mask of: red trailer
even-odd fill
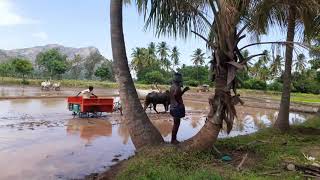
[[[94,116],[101,116],[103,112],[113,112],[114,106],[113,102],[113,98],[102,98],[98,97],[84,98],[81,96],[73,96],[67,98],[69,110],[73,112],[73,115],[78,115],[81,117],[86,116],[86,117],[90,116],[90,114]]]

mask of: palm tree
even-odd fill
[[[180,62],[179,61],[180,53],[177,47],[175,45],[172,50],[171,56],[171,60],[173,65],[173,71],[177,65],[178,66]]]
[[[304,54],[299,54],[297,57],[296,62],[294,64],[295,67],[295,71],[299,72],[303,72],[306,68],[306,63],[305,65],[306,61],[306,58]]]
[[[270,69],[270,71],[273,77],[277,77],[281,75],[283,63],[283,59],[280,55],[276,55],[276,56],[271,64]]]
[[[192,54],[192,59],[191,59],[194,65],[196,66],[197,70],[197,81],[199,81],[199,65],[202,66],[204,64],[205,60],[205,52],[204,54],[200,48],[199,48],[195,50],[193,56]]]
[[[169,59],[168,61],[169,52],[169,48],[166,42],[160,42],[157,47],[157,52],[163,65],[167,70],[167,72],[170,66],[170,63],[168,63]]]
[[[148,60],[150,66],[152,64],[155,63],[156,60],[157,62],[156,51],[156,47],[154,42],[150,42],[152,43],[149,43],[148,48],[148,54],[147,52],[148,56]]]
[[[134,145],[138,149],[147,145],[158,144],[163,142],[163,138],[157,129],[153,125],[144,111],[140,102],[131,76],[126,53],[123,31],[123,25],[122,12],[123,0],[110,0],[110,8],[111,38],[113,59],[114,61],[116,78],[119,84],[120,96],[122,102],[125,122],[128,128]]]
[[[200,131],[192,138],[180,144],[180,147],[187,149],[195,149],[200,150],[210,148],[216,140],[223,121],[227,123],[228,132],[231,131],[234,118],[236,114],[235,108],[231,101],[232,96],[230,90],[237,87],[233,86],[237,69],[243,68],[248,60],[256,55],[251,56],[246,59],[240,54],[241,50],[237,47],[240,40],[244,38],[241,32],[249,26],[240,26],[249,22],[244,20],[253,6],[249,6],[253,1],[249,0],[243,1],[234,0],[230,1],[220,0],[207,0],[203,1],[185,0],[159,0],[153,2],[145,13],[147,27],[153,26],[157,35],[167,35],[176,37],[178,35],[184,38],[188,37],[192,33],[204,40],[208,48],[212,50],[213,59],[211,62],[212,66],[215,71],[215,94],[209,99],[210,105],[210,111],[208,115],[208,119]]]
[[[131,64],[131,68],[137,72],[139,71],[145,66],[146,62],[146,56],[143,51],[143,48],[136,47],[133,51],[131,55],[133,59],[132,60]]]
[[[266,32],[269,27],[274,25],[277,23],[282,28],[287,30],[287,42],[294,42],[294,39],[297,26],[303,26],[304,28],[303,34],[306,39],[310,41],[310,37],[314,36],[316,32],[319,32],[319,21],[317,20],[319,13],[320,2],[316,0],[301,1],[295,0],[256,0],[257,6],[257,14],[253,16],[257,24],[256,28],[257,28],[259,32]],[[285,67],[283,79],[283,90],[281,100],[280,108],[278,117],[275,124],[275,127],[281,129],[279,130],[285,131],[289,129],[289,111],[290,103],[291,81],[291,75],[292,61],[294,45],[293,43],[286,43],[285,62]]]

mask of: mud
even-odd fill
[[[0,179],[71,179],[82,178],[86,175],[93,173],[98,173],[104,171],[116,163],[133,155],[135,150],[130,138],[128,131],[119,114],[105,114],[100,118],[74,118],[67,109],[66,99],[62,98],[43,98],[41,99],[22,99],[0,100],[0,167],[1,171],[0,175]],[[252,133],[273,124],[277,116],[278,112],[270,109],[252,108],[238,106],[237,108],[238,116],[231,134],[227,135],[223,130],[218,137],[222,138]],[[178,137],[179,140],[184,140],[193,136],[201,129],[205,122],[207,112],[208,112],[207,102],[190,100],[186,100],[187,115],[182,121]],[[159,130],[166,141],[170,141],[171,137],[172,119],[168,113],[164,114],[158,114],[148,109],[147,113],[153,123]],[[301,123],[311,115],[300,113],[290,113],[290,124],[296,124]],[[158,111],[164,111],[163,107],[159,106]],[[28,95],[32,95],[32,87]],[[113,94],[114,92],[109,91],[105,93]],[[100,94],[104,94],[102,90]]]

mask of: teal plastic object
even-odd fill
[[[225,156],[222,156],[221,160],[222,158],[222,161],[231,161],[233,159],[229,156],[227,155],[223,155]]]
[[[80,111],[80,105],[78,104],[73,104],[72,107],[72,111],[76,113],[79,113]]]

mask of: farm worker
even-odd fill
[[[81,95],[83,98],[88,98],[88,99],[92,96],[98,97],[92,93],[93,89],[93,86],[89,86],[89,88],[78,93],[77,96]]]
[[[175,73],[173,78],[172,85],[170,89],[170,115],[173,116],[174,122],[174,126],[173,124],[171,143],[173,144],[177,144],[180,142],[178,141],[177,140],[177,135],[180,124],[181,118],[185,117],[185,108],[182,97],[183,94],[190,89],[189,87],[185,87],[183,90],[181,89],[183,86],[182,75],[179,73]]]

